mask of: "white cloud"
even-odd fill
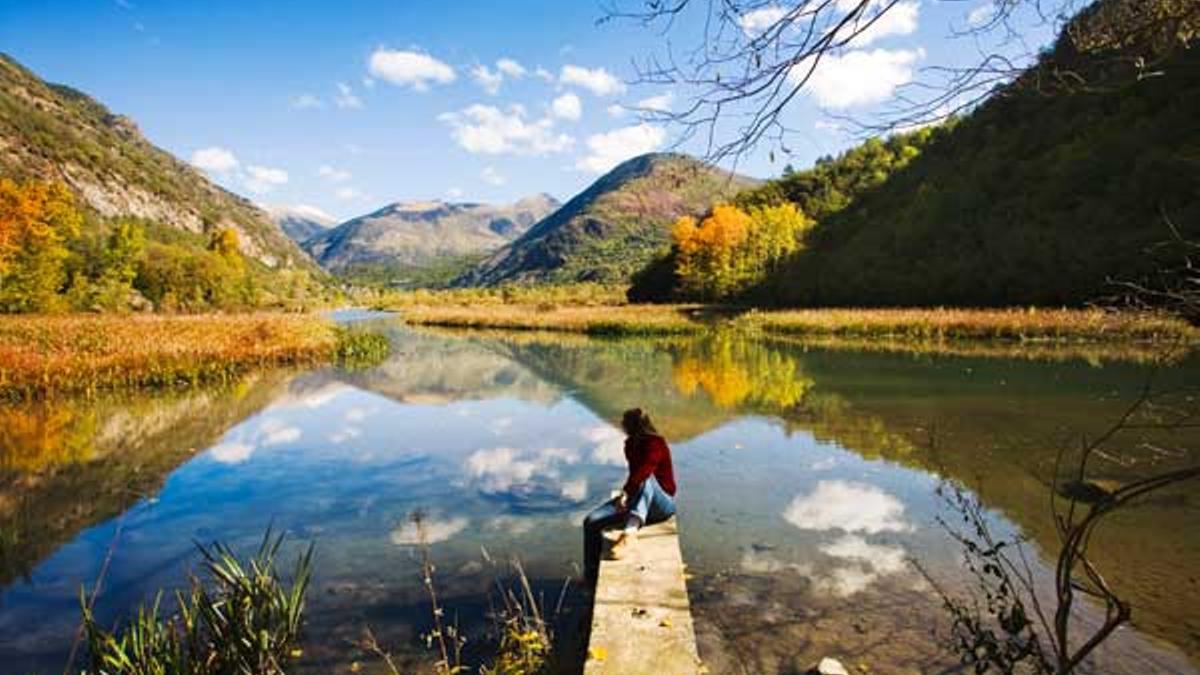
[[[852,51],[840,56],[827,54],[820,61],[805,86],[806,91],[815,98],[820,105],[829,108],[845,108],[880,103],[890,98],[897,88],[913,80],[913,64],[924,56],[923,50],[896,50],[877,49]],[[796,83],[808,72],[811,62],[806,60],[794,66],[788,77]]]
[[[861,32],[849,43],[853,46],[862,47],[883,38],[896,35],[909,35],[917,30],[919,11],[919,0],[902,0],[893,4],[893,0],[872,0],[853,23],[846,25],[840,34],[848,37],[861,27]],[[744,34],[749,38],[754,39],[771,29],[788,15],[789,9],[783,5],[771,4],[746,12],[739,17],[738,22]],[[841,14],[833,18],[838,20],[861,5],[861,0],[837,0],[835,7]],[[788,26],[785,30],[791,32],[796,26]]]
[[[338,93],[335,99],[335,104],[338,108],[347,109],[360,109],[364,106],[362,100],[355,94],[350,86],[339,81],[336,85]]]
[[[231,441],[216,445],[209,451],[213,459],[218,462],[224,464],[238,464],[246,461],[251,457],[255,449],[253,445],[239,441]]]
[[[887,531],[907,531],[913,528],[903,519],[904,505],[898,499],[877,487],[868,484],[839,480],[819,481],[813,492],[806,496],[796,496],[783,513],[783,518],[796,527],[805,530],[839,530],[850,533],[857,532],[872,534]]]
[[[301,438],[302,434],[301,430],[297,427],[285,425],[284,423],[276,419],[268,418],[262,422],[259,429],[260,439],[260,445],[263,447],[293,442]]]
[[[906,554],[901,547],[873,544],[869,543],[861,537],[853,535],[846,535],[831,543],[820,546],[818,550],[827,555],[845,562],[827,575],[815,580],[817,588],[840,597],[847,597],[863,591],[881,578],[903,572],[906,568]]]
[[[545,448],[534,452],[507,447],[498,447],[474,452],[466,460],[465,467],[469,476],[476,481],[483,492],[493,494],[510,493],[519,495],[534,492],[541,488],[550,488],[567,498],[579,493],[580,488],[569,481],[561,481],[560,470],[563,466],[576,464],[579,460],[579,454],[566,448]],[[586,485],[583,489],[586,497]]]
[[[672,92],[666,92],[666,93],[646,98],[637,102],[636,107],[645,111],[658,112],[670,112],[674,100],[674,96]]]
[[[590,136],[587,140],[589,153],[577,161],[576,168],[596,173],[604,173],[621,162],[634,156],[654,151],[661,147],[667,138],[663,128],[643,123],[613,130],[609,132]]]
[[[534,75],[539,78],[548,83],[552,83],[555,79],[553,73],[539,65],[534,71]]]
[[[478,65],[471,69],[472,79],[484,89],[489,94],[494,95],[498,92],[504,78],[501,72],[490,70],[486,65]]]
[[[191,156],[191,164],[202,170],[221,173],[231,171],[239,166],[239,162],[232,152],[224,148],[214,146],[196,150]]]
[[[348,181],[352,176],[350,172],[342,169],[339,169],[329,165],[323,165],[318,168],[317,174],[320,177],[335,183]]]
[[[426,91],[432,83],[445,84],[456,80],[456,73],[451,66],[423,52],[403,50],[393,50],[382,47],[375,50],[369,58],[368,67],[371,75],[398,86],[409,86],[418,91]]]
[[[451,199],[461,199],[465,193],[463,189],[459,187],[450,187],[446,192],[446,196]]]
[[[356,188],[347,186],[337,189],[334,194],[337,199],[344,201],[349,201],[361,198],[364,194]]]
[[[850,44],[857,47],[863,47],[885,37],[900,35],[909,35],[917,31],[919,16],[919,4],[917,0],[897,2],[891,5],[891,0],[872,0],[865,11],[859,16],[853,25],[847,26],[848,35],[861,28],[862,32],[855,36]],[[843,12],[849,12],[860,4],[860,0],[838,0],[837,8]]]
[[[282,169],[249,164],[246,168],[246,174],[243,178],[243,184],[248,191],[259,194],[268,192],[279,186],[287,183],[289,178],[287,172]]]
[[[613,118],[619,118],[625,115],[627,109],[623,106],[619,104],[611,104],[606,109],[609,116]]]
[[[446,519],[427,516],[423,520],[420,528],[410,519],[392,531],[390,537],[393,544],[400,545],[434,544],[448,540],[468,527],[469,521],[464,517],[459,516]]]
[[[293,109],[317,109],[322,108],[324,104],[319,98],[309,93],[305,93],[293,98],[290,104]]]
[[[624,467],[626,463],[624,455],[624,435],[618,430],[608,425],[599,425],[587,428],[581,431],[582,436],[594,445],[591,451],[590,458],[591,463]]]
[[[495,61],[495,71],[485,65],[477,65],[471,69],[472,78],[489,94],[494,95],[498,92],[505,78],[518,79],[524,77],[527,73],[526,69],[518,62],[510,58],[505,57]]]
[[[597,96],[604,96],[623,93],[626,87],[620,80],[603,68],[591,69],[576,65],[566,65],[561,68],[559,80],[563,85],[575,85],[587,89]]]
[[[833,557],[869,563],[874,570],[883,574],[893,574],[906,570],[906,556],[904,550],[900,547],[868,543],[863,537],[855,535],[845,535],[835,541],[818,547],[821,552]]]
[[[526,110],[520,105],[511,106],[507,112],[493,106],[475,104],[457,113],[440,114],[439,119],[451,127],[451,135],[459,145],[470,152],[480,154],[526,154],[539,155],[566,151],[573,146],[574,140],[571,136],[553,131],[553,120],[547,117],[537,121],[526,121]]]
[[[554,116],[567,120],[576,121],[580,119],[582,114],[582,104],[580,98],[576,95],[572,93],[566,93],[557,97],[552,101],[551,110]]]
[[[780,21],[787,13],[786,9],[778,5],[769,5],[741,14],[738,20],[739,25],[747,37],[753,38],[759,35]]]
[[[967,16],[967,21],[970,27],[979,27],[985,25],[990,22],[995,15],[995,6],[992,2],[988,2],[972,9]]]
[[[560,487],[560,493],[564,498],[574,502],[583,502],[587,497],[588,491],[588,487],[586,479],[581,478],[579,479],[564,482]]]
[[[496,61],[496,66],[498,70],[505,75],[517,79],[524,77],[527,73],[526,69],[518,62],[513,59],[505,57]]]
[[[506,183],[506,177],[501,174],[492,165],[484,168],[481,174],[481,179],[492,185],[498,186]]]

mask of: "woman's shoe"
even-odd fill
[[[609,550],[609,559],[615,561],[624,559],[628,555],[629,550],[636,541],[636,532],[625,531],[614,541]]]

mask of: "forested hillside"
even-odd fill
[[[85,94],[66,86],[47,83],[6,55],[0,56],[0,175],[14,179],[35,179],[64,182],[91,210],[104,217],[127,216],[151,220],[182,231],[205,235],[223,227],[236,230],[243,253],[271,267],[298,266],[312,270],[315,266],[263,211],[248,201],[217,186],[187,164],[151,144],[141,134],[134,120],[110,112],[105,106]]]
[[[131,119],[114,114],[89,96],[65,86],[46,83],[11,58],[0,55],[0,312],[149,309],[194,311],[268,306],[301,307],[324,291],[324,273],[256,205],[213,184],[199,172],[144,139]]]
[[[795,171],[788,166],[782,177],[736,194],[729,203],[698,223],[682,217],[672,231],[672,248],[635,275],[628,297],[635,301],[660,301],[675,299],[714,301],[734,299],[777,273],[786,258],[801,250],[815,222],[823,222],[858,198],[883,184],[893,173],[906,167],[932,140],[946,133],[950,126],[934,129],[925,129],[880,140],[874,138],[835,157],[822,157],[811,170]],[[780,211],[781,205],[792,205],[794,212]]]
[[[792,173],[736,198],[739,207],[790,202],[817,224],[801,232],[796,250],[773,262],[762,279],[722,298],[772,305],[848,306],[948,305],[971,306],[1038,305],[1083,305],[1116,292],[1113,280],[1140,280],[1162,268],[1173,251],[1158,244],[1173,239],[1172,225],[1187,239],[1200,239],[1200,56],[1195,46],[1176,50],[1147,77],[1107,70],[1106,53],[1082,57],[1065,37],[1025,79],[1044,81],[1051,66],[1099,76],[1086,87],[1031,87],[1023,81],[997,94],[969,116],[934,129],[866,143],[833,160],[823,160],[810,170]],[[640,299],[696,297],[679,276],[678,240],[672,256],[643,271],[630,296]]]
[[[1163,76],[1146,79],[1111,92],[1062,94],[1050,97],[1022,93],[995,99],[942,135],[901,171],[813,229],[805,250],[786,262],[772,278],[751,293],[756,300],[789,305],[1079,305],[1114,292],[1109,280],[1139,280],[1161,263],[1149,249],[1172,237],[1167,220],[1194,238],[1200,228],[1200,60],[1194,47],[1169,65]]]

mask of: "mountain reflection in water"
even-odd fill
[[[1056,449],[1108,424],[1142,385],[1151,367],[1128,361],[919,355],[818,348],[725,335],[651,340],[419,331],[395,327],[393,357],[370,371],[267,372],[221,388],[0,406],[0,573],[0,661],[20,671],[61,669],[77,620],[78,584],[93,582],[119,527],[120,535],[97,614],[112,621],[162,587],[176,587],[196,558],[192,541],[220,539],[246,551],[269,524],[288,529],[293,548],[316,539],[317,557],[303,667],[319,673],[367,657],[354,645],[368,623],[408,669],[431,660],[417,639],[428,617],[410,513],[422,509],[444,602],[476,636],[482,629],[496,562],[518,555],[535,583],[552,598],[564,579],[578,573],[581,516],[623,478],[622,437],[613,423],[630,404],[647,408],[673,446],[680,485],[681,533],[701,651],[712,672],[791,672],[829,654],[880,672],[925,672],[956,664],[930,630],[946,627],[938,601],[910,558],[952,588],[963,581],[959,551],[936,522],[948,509],[935,492],[943,476],[973,489],[993,512],[997,532],[1028,536],[1039,574],[1056,540],[1046,501]],[[1121,631],[1097,658],[1105,672],[1192,671],[1200,654],[1200,612],[1194,608],[1200,553],[1196,496],[1184,488],[1163,493],[1105,523],[1093,555],[1134,608],[1135,630]],[[1158,375],[1160,386],[1195,381],[1200,366],[1191,358]],[[1196,448],[1196,435],[1153,439],[1161,446]],[[1119,478],[1119,467],[1096,465],[1098,477]],[[567,604],[576,612],[583,598],[576,592]]]

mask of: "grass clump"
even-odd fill
[[[253,368],[274,365],[322,363],[335,357],[338,341],[334,323],[312,315],[247,314],[237,315],[137,316],[89,315],[45,315],[0,318],[0,397],[12,399],[44,396],[57,393],[86,393],[125,386],[174,386],[228,380]]]
[[[390,342],[385,335],[372,331],[350,328],[338,327],[335,353],[336,361],[340,367],[351,369],[359,369],[371,367],[383,362],[390,353]]]
[[[276,557],[284,536],[267,531],[255,556],[243,562],[226,546],[219,543],[199,548],[203,556],[206,580],[192,575],[187,592],[176,592],[177,614],[161,616],[161,593],[150,607],[142,606],[125,626],[111,631],[98,624],[86,599],[82,597],[83,631],[86,640],[88,673],[182,674],[223,673],[252,675],[283,673],[288,659],[297,656],[306,595],[311,579],[312,545],[297,558],[289,586],[282,581],[276,571]]]

